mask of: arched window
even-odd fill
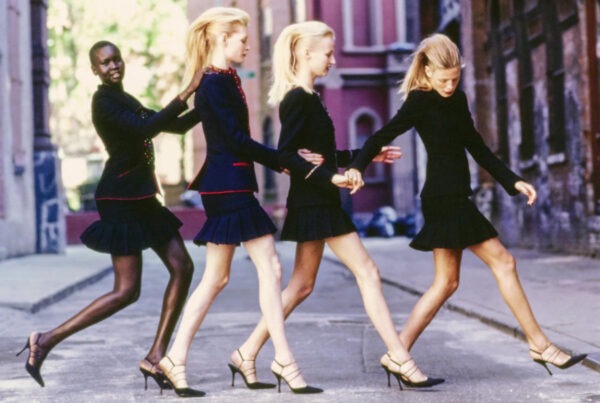
[[[375,112],[369,108],[363,107],[355,111],[350,118],[350,140],[349,144],[351,149],[361,148],[369,136],[374,133],[377,129],[381,127],[381,120]],[[363,176],[366,183],[377,183],[386,181],[386,172],[385,165],[381,163],[373,163],[366,169]]]

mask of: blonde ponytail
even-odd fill
[[[236,24],[247,26],[249,21],[249,15],[244,11],[240,9],[232,7],[214,7],[205,11],[191,23],[187,33],[186,44],[186,66],[184,76],[184,82],[188,82],[196,71],[204,69],[209,65],[214,47],[215,42],[219,34],[225,33],[230,34],[234,29]]]
[[[290,25],[283,29],[275,43],[272,59],[273,61],[273,83],[268,94],[268,104],[275,105],[280,102],[288,91],[295,87],[301,87],[308,93],[312,90],[296,79],[296,64],[297,58],[296,52],[299,43],[309,40],[320,39],[327,36],[334,36],[334,32],[329,26],[322,22],[318,21],[308,21]]]
[[[463,67],[461,56],[456,44],[445,35],[437,33],[430,36],[422,40],[417,49],[412,56],[412,61],[399,88],[399,93],[403,94],[403,99],[406,99],[410,91],[415,89],[426,90],[431,90],[432,86],[425,72],[425,67],[427,66],[433,69],[448,69],[458,67]]]

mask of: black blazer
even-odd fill
[[[328,205],[341,206],[339,188],[332,184],[331,180],[337,169],[348,165],[358,150],[351,150],[337,151],[333,123],[317,92],[307,93],[303,88],[296,88],[291,90],[286,94],[279,107],[279,115],[281,123],[281,132],[278,147],[280,165],[288,169],[291,176],[290,188],[287,199],[287,208],[321,205]],[[299,156],[297,152],[301,148],[306,148],[324,156],[324,163],[317,167]]]
[[[120,88],[100,85],[92,98],[92,120],[96,130],[103,142],[109,155],[95,193],[96,200],[128,200],[152,197],[159,191],[154,174],[154,153],[151,139],[163,131],[183,134],[199,121],[199,116],[192,111],[181,117],[177,116],[188,107],[177,97],[162,110],[157,112],[144,108],[138,100]]]
[[[349,166],[362,171],[381,148],[412,127],[416,128],[425,146],[427,153],[427,163],[425,183],[421,194],[422,198],[440,197],[453,195],[460,196],[472,195],[469,170],[465,149],[472,155],[476,162],[490,173],[505,189],[511,196],[520,193],[514,188],[515,183],[523,179],[510,170],[485,144],[474,126],[468,106],[466,95],[458,88],[452,96],[444,98],[434,90],[428,91],[414,90],[410,92],[405,101],[394,117],[383,127],[368,138],[360,153]]]
[[[250,135],[248,112],[244,94],[236,70],[232,68],[227,70],[207,69],[195,94],[195,108],[201,118],[207,145],[207,152],[206,159],[200,171],[189,186],[190,189],[197,190],[202,194],[220,194],[240,192],[258,192],[258,187],[254,169],[253,160],[277,171],[281,171],[277,158],[277,151],[268,147],[252,139]]]

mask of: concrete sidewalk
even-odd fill
[[[517,259],[521,280],[536,316],[544,330],[554,343],[570,352],[590,354],[584,364],[600,373],[600,260],[570,255],[556,255],[518,249],[510,249]],[[0,261],[0,306],[35,312],[104,277],[112,272],[109,255],[94,252],[82,246],[70,246],[65,255],[37,255]],[[520,328],[501,297],[493,277],[485,265],[466,250],[464,255],[461,274],[461,284],[457,292],[447,303],[447,308],[478,319],[520,338],[524,338]],[[420,295],[429,287],[433,276],[433,263],[431,253],[417,252],[408,247],[409,240],[405,238],[382,239],[365,238],[364,243],[379,267],[384,281],[402,291]],[[394,313],[408,313],[412,306],[390,306]],[[325,258],[338,262],[337,258],[327,249]],[[294,243],[279,243],[278,248],[293,248]]]

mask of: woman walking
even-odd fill
[[[273,57],[274,82],[269,94],[269,102],[274,105],[280,102],[279,112],[282,128],[278,147],[281,165],[290,170],[291,184],[287,199],[288,211],[280,238],[297,242],[295,266],[290,280],[282,295],[284,311],[286,316],[312,292],[326,243],[355,276],[367,314],[388,349],[388,360],[384,366],[388,379],[393,375],[401,388],[401,384],[412,387],[428,387],[441,383],[442,379],[428,378],[419,369],[398,337],[387,305],[383,297],[379,270],[365,249],[349,216],[342,210],[339,192],[335,184],[337,167],[348,165],[358,150],[336,151],[335,137],[333,124],[314,86],[317,77],[324,77],[335,63],[333,30],[323,22],[311,21],[287,26],[276,41]],[[240,372],[245,379],[255,380],[254,360],[270,334],[262,318],[252,334],[231,356],[230,370]],[[324,156],[323,165],[315,166],[299,158],[296,151],[305,147]],[[373,156],[375,161],[391,162],[400,156],[398,147],[381,148]],[[354,191],[361,186],[357,183]]]
[[[206,244],[206,267],[200,283],[187,302],[173,345],[159,364],[178,396],[189,396],[197,393],[187,385],[185,366],[192,340],[216,297],[228,282],[235,247],[242,242],[256,268],[259,282],[259,303],[275,347],[275,357],[271,368],[280,386],[282,378],[294,393],[320,393],[321,389],[308,386],[302,376],[286,338],[281,298],[281,266],[275,250],[273,234],[276,228],[253,195],[258,189],[252,162],[256,161],[274,170],[281,171],[276,151],[257,143],[250,137],[248,111],[240,80],[232,64],[243,62],[249,49],[247,26],[250,16],[238,8],[216,7],[204,12],[191,24],[187,39],[187,72],[204,71],[204,78],[195,95],[195,105],[201,116],[207,144],[207,156],[204,165],[189,188],[200,191],[208,219],[194,241],[199,244]],[[256,382],[246,382],[249,389],[271,388],[276,385]],[[346,178],[338,174],[338,180],[345,183]]]
[[[92,71],[102,81],[92,100],[92,121],[109,155],[95,194],[100,219],[85,230],[81,237],[82,242],[91,249],[111,255],[115,276],[114,289],[96,300],[61,325],[47,332],[32,332],[22,351],[29,348],[29,355],[25,366],[27,371],[40,385],[45,386],[40,369],[49,351],[64,339],[85,328],[103,320],[136,301],[140,294],[142,270],[142,250],[152,248],[164,263],[171,276],[164,295],[162,310],[154,342],[147,355],[140,363],[140,369],[146,381],[149,376],[162,388],[166,386],[164,378],[156,365],[165,352],[187,295],[193,272],[193,264],[178,231],[182,223],[167,209],[158,202],[156,196],[159,191],[154,172],[154,156],[152,139],[162,131],[184,133],[198,122],[197,114],[191,112],[181,117],[177,116],[187,108],[185,101],[193,94],[201,79],[201,73],[195,75],[186,89],[162,110],[157,112],[144,108],[138,100],[124,91],[122,82],[125,74],[125,63],[117,46],[107,41],[100,41],[93,45],[89,52]]]
[[[449,38],[441,34],[434,34],[421,42],[415,53],[410,67],[400,88],[405,98],[403,105],[389,123],[370,137],[346,174],[353,183],[362,182],[361,173],[378,150],[412,127],[416,128],[425,146],[428,158],[425,183],[421,194],[424,226],[409,245],[415,249],[433,252],[435,272],[433,283],[417,303],[400,334],[401,342],[410,349],[444,303],[458,287],[461,260],[464,248],[468,248],[491,269],[503,297],[525,333],[529,346],[529,353],[532,359],[546,368],[548,363],[563,370],[583,360],[587,355],[570,356],[552,344],[537,323],[518,277],[515,260],[498,239],[498,235],[492,225],[476,208],[469,197],[472,193],[465,149],[472,155],[476,162],[489,172],[511,196],[521,193],[528,197],[527,204],[532,206],[537,197],[534,187],[507,168],[486,146],[473,124],[465,94],[457,87],[461,76],[462,62],[458,48]],[[389,360],[383,356],[382,364]]]

